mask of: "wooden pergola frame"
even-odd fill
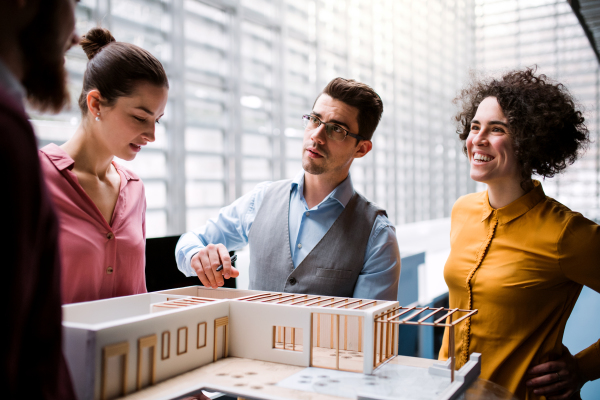
[[[383,347],[383,332],[384,326],[389,333],[391,329],[394,325],[415,325],[441,327],[447,327],[449,331],[448,353],[450,358],[451,382],[454,382],[455,356],[455,336],[454,327],[464,320],[478,313],[478,309],[472,310],[467,310],[455,308],[453,309],[441,307],[440,308],[420,307],[415,306],[407,307],[398,306],[380,314],[375,317],[375,349],[377,345],[377,324],[381,325],[380,334],[380,358],[379,363],[374,359],[374,367],[380,364],[387,359],[382,359]],[[445,311],[445,314],[431,322],[424,322],[441,311]],[[386,336],[390,341],[392,336],[396,336],[388,334]],[[458,312],[459,318],[453,321],[453,319]],[[426,315],[421,317],[426,311],[432,311]],[[417,321],[413,319],[418,316],[421,316]],[[390,346],[386,345],[386,353]],[[402,320],[399,318],[405,316]],[[445,322],[441,321],[448,320]]]

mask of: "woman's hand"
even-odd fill
[[[527,374],[538,376],[526,382],[527,387],[533,389],[534,394],[539,395],[545,395],[548,400],[563,400],[568,399],[580,390],[583,385],[587,381],[579,369],[576,359],[571,354],[568,349],[563,344],[563,355],[559,359],[540,364],[530,369]]]

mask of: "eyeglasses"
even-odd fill
[[[324,124],[327,137],[335,141],[342,141],[347,137],[345,136],[350,136],[359,140],[368,140],[363,137],[357,134],[350,133],[345,129],[338,125],[333,123],[325,123],[315,116],[306,114],[302,116],[303,124],[306,129],[314,130],[321,126],[321,124]]]

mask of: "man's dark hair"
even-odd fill
[[[536,75],[535,67],[507,72],[499,79],[475,80],[453,101],[461,106],[455,118],[459,125],[457,132],[463,143],[463,150],[466,154],[466,141],[471,129],[471,123],[481,102],[488,97],[495,97],[508,121],[509,130],[516,156],[521,170],[522,184],[530,180],[533,173],[545,177],[551,177],[563,170],[577,159],[580,151],[589,144],[589,135],[582,112],[578,110],[572,96],[564,85],[551,81],[545,74]]]
[[[26,90],[29,103],[35,108],[41,111],[59,112],[69,102],[70,98],[67,86],[67,74],[64,64],[64,50],[66,43],[57,42],[62,21],[59,14],[64,11],[57,0],[44,0],[37,3],[38,10],[33,20],[22,32],[19,38],[19,45],[23,52],[25,68],[22,83]]]
[[[79,100],[79,105],[83,116],[88,112],[87,101],[87,95],[91,89],[97,89],[103,98],[106,106],[112,106],[119,97],[131,96],[138,84],[147,82],[160,87],[169,87],[167,76],[161,63],[149,52],[133,44],[121,42],[117,42],[108,30],[103,28],[93,28],[83,36],[80,43],[89,60],[84,76],[82,91]]]
[[[359,132],[350,132],[358,134],[367,140],[371,140],[374,133],[383,113],[383,104],[379,95],[369,86],[351,79],[346,79],[339,77],[329,82],[323,90],[322,94],[326,94],[333,98],[358,109],[358,115],[357,120],[359,127]]]

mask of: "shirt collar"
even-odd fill
[[[344,209],[354,194],[353,186],[350,174],[348,174],[348,177],[337,186],[320,204],[324,203],[330,198],[335,199]],[[303,197],[304,185],[304,181],[305,171],[301,169],[294,178],[291,183],[290,191],[298,190],[299,194]]]
[[[61,148],[55,144],[52,143],[39,150],[43,152],[59,171],[67,169],[72,169],[74,164],[74,160]]]
[[[486,220],[495,210],[497,213],[499,225],[505,224],[525,214],[534,207],[546,197],[540,182],[534,179],[534,187],[532,190],[506,206],[498,209],[495,209],[490,206],[489,201],[488,192],[486,191],[484,198],[483,207],[482,222]]]
[[[51,143],[43,148],[41,150],[55,166],[60,172],[66,169],[72,170],[74,164],[74,160],[61,148],[55,144]],[[139,177],[135,174],[115,162],[112,162],[116,169],[124,175],[127,181],[133,180],[134,181],[138,181]]]
[[[125,177],[127,181],[139,181],[140,179],[137,175],[123,167],[114,161],[112,161],[112,163],[118,171],[120,171]]]
[[[23,104],[26,96],[26,92],[23,86],[5,64],[0,60],[0,86],[4,87],[7,93],[19,104]]]

